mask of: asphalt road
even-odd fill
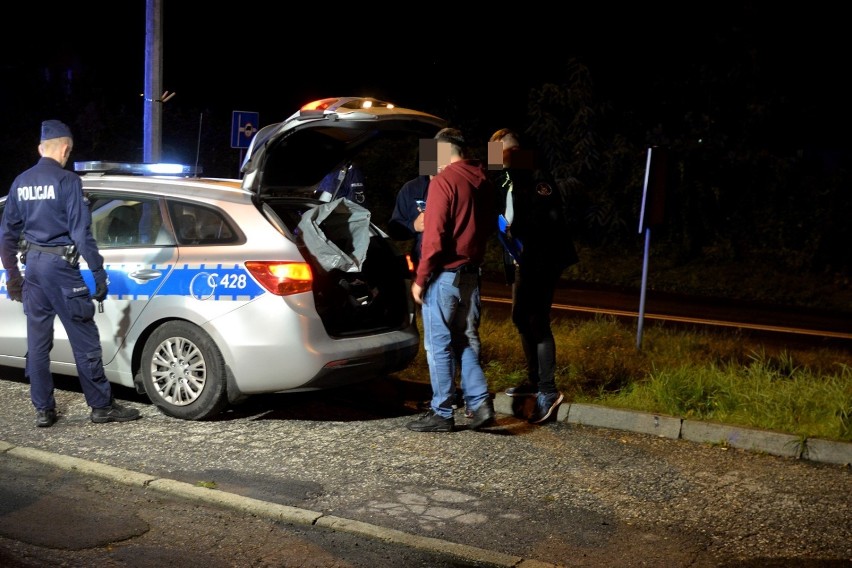
[[[461,568],[483,565],[426,548],[419,548],[377,538],[366,538],[360,534],[301,523],[275,520],[264,515],[205,503],[202,499],[188,499],[105,478],[88,471],[84,473],[49,463],[62,456],[46,456],[47,463],[10,454],[0,454],[0,564],[5,568],[42,568],[46,566],[84,567],[146,567],[217,568],[250,566],[307,567],[395,568],[448,566]]]
[[[479,432],[466,430],[462,410],[456,415],[460,431],[447,434],[415,433],[405,429],[429,387],[388,379],[330,392],[259,396],[209,422],[188,422],[165,417],[135,393],[117,388],[119,399],[142,411],[143,419],[134,423],[94,425],[88,419],[88,410],[74,379],[61,379],[57,397],[61,420],[50,429],[35,429],[27,385],[14,370],[0,368],[0,459],[0,562],[5,566],[367,566],[491,566],[758,567],[852,567],[852,473],[849,467],[774,456],[734,448],[558,422],[532,427],[523,419],[501,414],[495,427]]]

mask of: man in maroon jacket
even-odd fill
[[[465,404],[474,413],[468,428],[479,429],[494,422],[495,412],[480,361],[480,271],[489,238],[495,230],[495,191],[483,163],[469,157],[463,134],[458,129],[446,128],[435,135],[438,171],[430,183],[427,196],[420,259],[412,289],[413,298],[422,308],[424,343],[429,368],[432,391],[430,410],[420,419],[408,424],[409,430],[431,432],[452,432],[455,426],[452,404],[455,398],[454,376],[459,365]]]

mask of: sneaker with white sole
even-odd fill
[[[529,423],[534,424],[540,424],[545,422],[554,415],[554,412],[563,401],[565,396],[562,393],[557,392],[547,394],[539,393],[537,397],[535,410],[529,419]]]

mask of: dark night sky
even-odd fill
[[[554,3],[523,2],[506,16],[495,7],[481,12],[479,20],[438,5],[420,11],[350,5],[342,10],[285,7],[285,15],[269,13],[268,3],[247,1],[226,5],[163,0],[163,88],[178,94],[164,108],[163,121],[172,113],[258,111],[262,125],[286,118],[306,101],[327,96],[365,94],[439,114],[449,106],[478,117],[491,130],[523,121],[528,88],[563,77],[566,61],[576,56],[590,68],[599,96],[627,108],[651,126],[658,118],[652,115],[662,99],[679,97],[680,84],[686,84],[702,65],[731,65],[753,55],[758,57],[763,80],[798,107],[815,135],[845,142],[849,94],[842,73],[848,68],[849,38],[836,4],[815,2],[786,9],[770,2],[726,2],[665,8],[598,2],[588,8],[565,4],[556,13]],[[26,90],[34,87],[24,79],[32,70],[72,68],[95,80],[106,96],[141,112],[144,80],[145,0],[66,2],[47,9],[42,4],[20,5],[21,16],[4,18],[0,62],[4,89],[17,89],[16,108],[3,108],[4,123],[12,116],[37,131],[40,121],[53,116],[49,106],[26,108]]]

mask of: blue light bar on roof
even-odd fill
[[[74,167],[75,171],[81,173],[92,173],[138,175],[196,175],[202,172],[202,167],[173,163],[133,163],[98,161],[85,161],[83,162],[75,162]]]

